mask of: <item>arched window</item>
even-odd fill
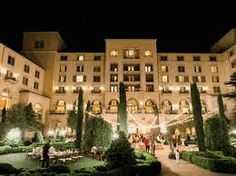
[[[139,106],[138,101],[136,99],[132,98],[128,100],[127,103],[127,107],[129,112],[132,113],[137,113]]]
[[[43,110],[41,105],[37,103],[37,104],[34,105],[34,112],[37,114],[41,116],[42,114],[42,112]]]
[[[113,113],[117,113],[118,109],[118,104],[119,104],[117,100],[113,99],[109,102],[109,112]]]
[[[181,100],[179,103],[179,112],[182,113],[186,114],[190,113],[190,107],[189,103],[185,100]]]
[[[164,100],[161,104],[161,112],[165,114],[169,114],[172,113],[172,103],[168,100]]]
[[[102,112],[101,102],[97,100],[94,100],[92,103],[92,112],[96,114],[101,114]]]
[[[65,113],[66,109],[66,104],[64,100],[59,100],[56,105],[56,112],[59,113]]]
[[[0,103],[0,109],[3,109],[5,105],[6,109],[9,109],[11,106],[11,102],[12,94],[10,90],[8,89],[3,89],[1,94]]]
[[[152,100],[148,99],[145,103],[145,113],[154,113],[154,102],[153,104]]]
[[[201,100],[202,113],[204,114],[207,113],[207,105],[204,100]]]

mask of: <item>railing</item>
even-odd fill
[[[13,83],[17,82],[17,79],[15,77],[9,76],[5,76],[4,80],[5,78],[5,81],[9,81]]]
[[[91,93],[101,93],[101,90],[92,90]]]
[[[64,90],[56,90],[56,93],[66,93],[66,91]]]

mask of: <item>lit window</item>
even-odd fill
[[[197,72],[198,73],[202,71],[201,68],[201,66],[194,66],[194,72]]]
[[[217,73],[218,71],[218,67],[216,66],[211,66],[211,72],[213,73]]]
[[[77,75],[73,76],[73,82],[86,82],[86,76],[84,75]]]
[[[138,49],[134,49],[130,48],[132,49],[125,49],[124,52],[124,58],[135,58],[135,59],[139,58],[139,50]]]
[[[111,85],[110,87],[110,91],[113,92],[118,92],[118,85]]]
[[[78,62],[79,61],[83,61],[84,59],[84,55],[80,55],[78,56],[77,57]]]
[[[59,82],[66,82],[66,75],[60,75],[59,78]]]
[[[153,66],[151,65],[145,65],[145,72],[152,72],[153,70]]]
[[[114,63],[116,64],[111,64],[110,67],[110,71],[115,72],[119,71],[118,70],[118,64]]]
[[[189,82],[189,77],[187,76],[176,76],[176,82]]]
[[[110,82],[117,82],[118,80],[118,75],[116,74],[111,74],[110,77]]]
[[[34,112],[38,115],[41,115],[43,110],[41,105],[39,104],[35,104],[34,108]]]
[[[169,81],[168,78],[168,77],[169,76],[166,75],[162,76],[162,82],[164,83]]]
[[[164,72],[168,72],[168,66],[166,66],[162,65],[161,67],[161,71]]]
[[[217,83],[219,82],[219,76],[212,76],[212,82]]]
[[[117,57],[118,55],[118,51],[114,50],[113,49],[110,53],[110,56],[113,57]]]
[[[65,65],[60,65],[60,69],[59,72],[67,72],[67,66]]]
[[[144,52],[146,58],[147,57],[151,57],[152,56],[152,52],[148,50],[147,50]]]
[[[59,113],[65,113],[66,108],[66,104],[64,100],[59,100],[56,105],[56,112]]]

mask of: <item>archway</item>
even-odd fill
[[[190,113],[190,107],[189,103],[185,100],[181,100],[179,103],[179,112],[182,113],[186,114]]]
[[[118,106],[119,104],[117,100],[116,99],[112,99],[109,103],[109,107],[107,108],[109,108],[109,112],[112,113],[117,113],[118,111]]]
[[[150,99],[148,99],[145,103],[145,113],[154,113],[154,104],[152,100]]]
[[[65,113],[66,109],[66,102],[63,100],[59,100],[56,105],[56,112],[59,113]]]
[[[161,104],[161,112],[165,114],[169,114],[172,113],[172,103],[168,100],[164,100]]]
[[[137,100],[133,98],[130,98],[127,102],[127,108],[130,113],[137,113],[138,109],[139,109],[139,105]]]
[[[7,89],[3,89],[1,94],[0,103],[0,109],[3,109],[5,105],[6,109],[9,109],[11,106],[11,102],[12,94],[10,90],[11,89],[5,88]]]
[[[94,100],[92,103],[92,112],[95,114],[101,114],[102,112],[101,102],[97,100]]]

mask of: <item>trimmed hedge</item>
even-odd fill
[[[0,147],[0,155],[4,154],[13,153],[27,152],[32,151],[33,147],[31,146],[20,146],[16,147],[6,146],[2,146],[4,147]]]
[[[181,158],[190,162],[196,165],[214,172],[225,173],[236,173],[236,159],[224,156],[219,154],[219,152],[216,156],[214,153],[210,152],[202,153],[204,152],[181,152]]]

